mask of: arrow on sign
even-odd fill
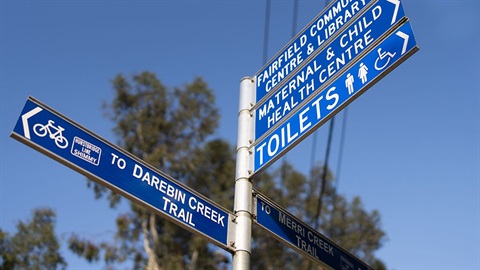
[[[399,31],[395,34],[398,36],[404,39],[404,41],[401,54],[402,56],[406,51],[407,47],[409,38],[409,35],[406,34],[400,31]]]
[[[43,110],[42,108],[38,107],[37,107],[26,113],[21,116],[22,120],[24,134],[26,138],[31,139],[30,135],[30,131],[28,121],[28,119]]]
[[[395,5],[395,9],[392,17],[391,25],[393,25],[393,24],[396,20],[396,18],[398,11],[400,7],[400,1],[398,0],[386,0],[389,2]]]

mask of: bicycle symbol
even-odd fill
[[[375,64],[375,69],[380,71],[381,70],[385,68],[389,63],[390,59],[394,57],[396,53],[386,52],[382,52],[382,50],[380,47],[377,52],[378,52],[379,57],[376,59]],[[387,57],[388,55],[388,57],[382,66],[380,68],[378,65],[379,60],[382,60]]]
[[[54,125],[53,126],[54,122],[53,120],[48,120],[48,124],[44,125],[38,123],[33,126],[33,129],[34,133],[40,137],[44,137],[48,133],[50,138],[53,139],[58,147],[63,149],[67,147],[68,146],[68,142],[66,138],[62,135],[62,133],[65,129],[60,126],[56,127]]]

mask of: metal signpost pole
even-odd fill
[[[254,82],[250,77],[244,77],[240,84],[240,91],[238,121],[237,155],[236,164],[234,212],[236,216],[235,221],[236,225],[235,242],[231,243],[235,250],[233,257],[233,270],[250,269],[251,241],[252,217],[252,183],[249,179],[249,148],[251,143],[252,131],[251,125],[252,121],[252,116],[250,112],[252,101],[252,94],[254,90]]]

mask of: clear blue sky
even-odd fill
[[[0,8],[0,228],[13,233],[17,221],[27,219],[35,207],[51,207],[58,213],[57,232],[61,237],[63,256],[67,259],[70,269],[98,269],[99,265],[91,265],[78,259],[67,250],[65,240],[72,231],[94,239],[112,239],[114,232],[114,217],[127,210],[126,203],[116,210],[109,209],[106,201],[96,201],[83,176],[9,137],[28,95],[33,96],[99,135],[113,142],[112,123],[103,117],[101,104],[114,96],[109,81],[118,73],[129,75],[146,70],[155,72],[165,85],[173,87],[189,82],[196,76],[202,76],[215,91],[222,118],[216,135],[236,144],[239,79],[255,74],[262,67],[265,1],[107,1],[2,1]],[[350,198],[360,196],[366,209],[379,211],[388,239],[376,254],[391,269],[480,269],[480,2],[476,0],[404,0],[405,14],[410,17],[420,50],[348,107],[345,143],[339,178],[339,192]],[[272,0],[268,59],[291,39],[293,0]],[[320,163],[324,157],[328,125],[324,126],[289,153],[286,158],[301,171],[307,173],[312,153],[313,137],[317,137],[315,159]],[[299,0],[298,31],[324,8],[325,2]],[[330,167],[337,169],[342,116],[337,117]]]

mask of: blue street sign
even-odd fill
[[[319,48],[326,45],[328,39],[335,35],[335,33],[345,25],[347,25],[351,19],[365,7],[369,5],[373,0],[335,0],[325,10],[320,13],[293,39],[255,75],[256,87],[256,102],[259,101],[271,91],[296,68]]]
[[[332,269],[347,270],[366,270],[373,269],[329,239],[301,221],[274,203],[269,200],[263,195],[257,193],[256,198],[256,223],[270,233],[280,241],[284,242],[291,247],[318,263]]]
[[[378,43],[389,29],[394,29],[395,26],[406,20],[402,5],[398,0],[379,0],[358,17],[353,23],[336,37],[325,49],[321,51],[310,60],[300,69],[296,70],[291,78],[282,82],[276,92],[260,103],[255,105],[253,109],[255,112],[255,140],[257,140],[271,129],[279,122],[298,107],[301,107],[303,102],[316,93],[321,87],[329,82],[329,80],[337,76],[347,67],[352,63],[356,61],[359,56],[369,48]]]
[[[203,236],[228,252],[227,237],[229,226],[233,226],[231,222],[233,216],[209,199],[201,195],[174,179],[125,151],[101,138],[31,97],[27,101],[12,133],[12,137],[71,168],[102,185],[119,193],[192,232]]]
[[[325,90],[316,92],[303,106],[298,108],[289,118],[285,118],[269,135],[255,142],[251,148],[253,155],[253,175],[278,158],[314,131],[320,126],[359,96],[394,68],[418,50],[411,26],[409,21],[392,33],[378,45],[372,49],[354,65],[339,77],[334,80]]]

